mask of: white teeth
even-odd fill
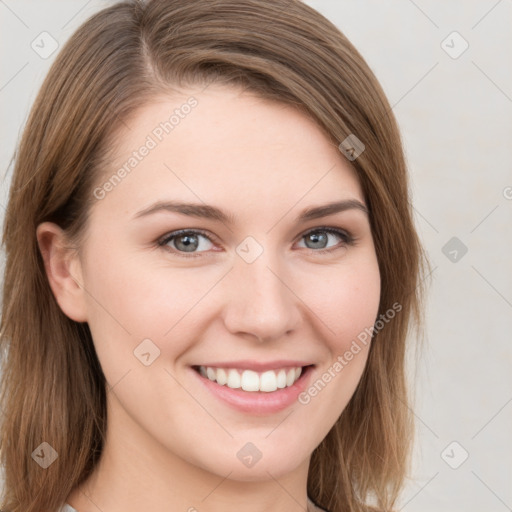
[[[221,368],[217,369],[216,377],[217,383],[221,385],[225,385],[227,382],[228,378],[225,370]],[[211,380],[215,380],[215,375],[214,378]]]
[[[244,391],[259,391],[259,375],[255,372],[250,370],[246,370],[242,373],[241,382],[241,386]]]
[[[261,390],[267,392],[277,391],[277,377],[274,371],[267,371],[262,373],[260,378],[260,382]]]
[[[250,370],[239,370],[231,368],[227,369],[200,366],[199,369],[200,374],[212,381],[216,382],[220,385],[225,385],[233,389],[241,388],[245,391],[252,392],[260,391],[267,392],[272,392],[287,387],[292,386],[302,373],[302,367],[298,367],[275,370],[270,370],[260,373]]]
[[[240,375],[237,370],[233,369],[229,369],[228,371],[227,386],[234,389],[242,387],[241,386],[241,380]],[[209,379],[214,381],[217,379],[213,378],[215,379]]]
[[[277,375],[277,386],[278,388],[282,388],[286,387],[286,371],[283,369],[279,371],[279,372]]]

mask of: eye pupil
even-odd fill
[[[310,233],[310,234],[306,236],[314,243],[312,244],[317,244],[320,242],[320,248],[323,248],[327,242],[327,236],[326,234],[322,234],[319,232]],[[313,245],[315,246],[311,248],[319,248],[319,246],[317,245]]]
[[[183,247],[186,252],[193,252],[198,246],[197,236],[188,234],[189,235],[182,235],[178,237],[177,238],[176,247],[181,250]],[[182,240],[186,241],[183,243],[179,242]],[[182,247],[179,247],[181,243]]]

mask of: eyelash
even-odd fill
[[[337,235],[342,239],[342,245],[340,245],[326,249],[315,249],[305,248],[314,253],[318,253],[322,254],[329,253],[340,249],[346,246],[353,245],[355,241],[351,234],[344,230],[326,226],[314,228],[301,235],[300,240],[313,233],[324,232]],[[201,230],[189,229],[184,229],[182,230],[174,231],[158,241],[157,246],[185,258],[194,258],[200,256],[204,251],[188,254],[182,251],[181,251],[167,247],[167,244],[175,238],[177,238],[182,235],[188,234],[201,235],[208,239],[212,243],[216,242],[205,232]]]

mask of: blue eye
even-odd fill
[[[324,227],[312,229],[301,237],[304,241],[309,239],[313,246],[306,246],[307,248],[315,250],[315,252],[328,252],[353,244],[354,241],[351,235],[344,231],[336,228]],[[328,248],[326,245],[329,240],[329,235],[334,235],[342,240],[342,245],[337,245]],[[315,249],[321,249],[318,251]]]
[[[170,233],[158,242],[158,246],[161,247],[182,257],[198,257],[203,252],[207,252],[212,248],[213,244],[212,238],[204,232],[199,230],[181,230]],[[340,229],[328,227],[318,227],[300,236],[300,239],[308,240],[313,245],[305,247],[316,253],[327,253],[353,244],[354,240],[348,232]],[[332,247],[328,247],[329,237],[334,235],[341,240],[341,246],[339,243]]]
[[[158,242],[159,246],[167,247],[169,243],[173,242],[174,247],[168,247],[178,253],[193,253],[191,254],[179,254],[186,257],[195,256],[194,252],[205,252],[202,250],[196,251],[196,249],[204,249],[205,244],[200,242],[200,238],[203,238],[207,240],[206,246],[213,241],[203,232],[195,230],[180,230],[170,234],[160,241]]]

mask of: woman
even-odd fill
[[[58,511],[109,512],[145,510],[231,511],[326,510],[333,512],[392,510],[407,471],[412,429],[404,367],[407,328],[414,319],[419,326],[423,253],[412,221],[406,168],[399,133],[388,102],[368,65],[337,28],[313,9],[296,0],[152,0],[145,2],[133,0],[116,4],[96,14],[76,31],[55,61],[33,107],[18,150],[3,233],[6,254],[1,335],[3,351],[1,453],[5,476],[2,510],[12,512]]]

